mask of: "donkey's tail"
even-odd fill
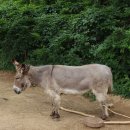
[[[108,92],[109,94],[113,92],[113,78],[112,73],[111,71],[111,75],[109,79],[109,83],[107,84],[109,84],[108,88]]]
[[[108,94],[111,94],[113,91],[113,85],[109,85],[108,92]]]

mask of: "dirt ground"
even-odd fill
[[[60,121],[52,120],[50,116],[49,117],[51,110],[51,103],[49,98],[40,87],[36,87],[28,88],[26,91],[19,95],[15,94],[12,90],[12,89],[14,74],[9,72],[0,72],[0,130],[92,130],[92,128],[89,128],[83,125],[82,120],[84,117],[74,114],[62,111],[60,111],[61,115],[61,117]],[[63,106],[70,109],[76,110],[90,114],[93,114],[97,116],[100,116],[100,109],[98,104],[96,101],[92,102],[79,95],[64,95],[62,98],[62,106]],[[125,100],[117,96],[111,96],[109,100],[110,100],[114,103],[114,107],[113,110],[127,115],[130,116],[130,100]],[[130,130],[130,125],[107,125],[104,127],[99,129],[102,130]],[[124,118],[114,115],[111,114],[110,120],[129,120]]]

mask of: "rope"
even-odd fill
[[[85,113],[77,111],[67,109],[63,107],[60,107],[60,109],[68,112],[75,113],[79,115],[85,116],[88,117],[96,117],[93,115],[85,114]],[[108,106],[102,105],[105,107],[111,112],[117,115],[130,119],[130,117],[120,113],[118,113],[114,111],[107,107]]]
[[[93,115],[85,114],[85,113],[72,110],[67,109],[63,107],[60,107],[60,109],[68,112],[73,113],[84,116],[89,117],[96,117]]]
[[[117,115],[130,119],[130,117],[120,113],[114,111],[107,107],[108,106],[102,105],[105,107],[111,112]]]
[[[110,125],[125,125],[130,124],[130,121],[104,121],[105,124]]]

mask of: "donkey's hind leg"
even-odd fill
[[[94,90],[93,92],[96,97],[97,101],[100,103],[102,111],[102,119],[107,119],[105,118],[109,117],[109,115],[107,107],[108,107],[107,104],[107,93],[101,93],[100,91],[100,93]]]

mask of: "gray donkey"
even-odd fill
[[[82,94],[88,91],[89,90],[91,90],[93,94],[94,94],[101,105],[102,111],[102,116],[104,119],[109,116],[107,108],[108,107],[104,107],[105,104],[107,106],[106,99],[107,101],[107,94],[108,90],[111,90],[113,85],[112,80],[112,74],[110,68],[104,65],[96,64],[92,64],[80,66],[55,65],[33,66],[24,64],[21,64],[15,60],[14,59],[13,63],[16,69],[16,75],[14,81],[13,90],[18,94],[19,94],[27,88],[34,84],[36,85],[40,85],[51,98],[52,100],[53,107],[51,115],[54,118],[58,118],[60,117],[59,113],[60,103],[61,98],[60,95],[63,94]]]

